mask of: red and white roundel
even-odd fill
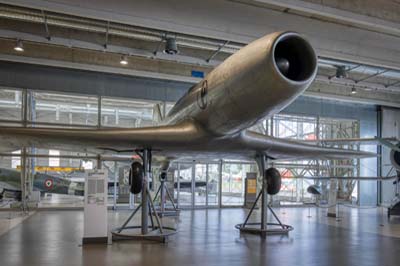
[[[51,179],[46,179],[44,184],[47,189],[51,189],[53,186],[53,180]]]

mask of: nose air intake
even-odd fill
[[[296,82],[303,82],[308,80],[314,77],[316,71],[317,65],[317,60],[316,55],[313,49],[309,43],[304,39],[295,33],[286,33],[281,36],[276,42],[273,49],[273,56],[275,65],[281,75],[290,80]]]

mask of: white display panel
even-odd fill
[[[85,178],[85,186],[84,209],[84,229],[83,244],[90,243],[98,242],[107,243],[108,230],[107,219],[107,178],[105,170],[93,170],[88,172]]]

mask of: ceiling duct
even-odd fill
[[[44,20],[42,10],[3,4],[0,4],[0,18],[40,24],[47,23],[48,26],[61,27],[80,31],[97,33],[107,35],[112,35],[137,40],[160,43],[166,40],[166,32],[162,30],[142,27],[107,21],[96,19],[87,18],[46,11],[46,21]],[[351,78],[346,78],[346,76],[359,75],[362,80],[366,76],[379,72],[381,77],[387,79],[385,82],[373,80],[357,84],[357,88],[363,89],[364,88],[382,90],[396,93],[400,93],[400,71],[395,69],[388,71],[385,67],[362,64],[336,59],[319,57],[318,64],[320,68],[330,69],[334,70],[328,80],[322,79],[325,83],[338,82],[351,89],[355,85],[353,81],[361,79]],[[173,34],[176,47],[169,51],[178,51],[178,46],[180,49],[187,48],[205,50],[215,53],[215,51],[228,54],[233,54],[245,45],[244,43],[234,42],[226,40],[216,39],[180,33],[170,33]],[[339,77],[333,82],[330,77]],[[48,44],[47,39],[44,43]]]
[[[112,22],[98,20],[67,15],[46,11],[46,22],[49,26],[53,26],[73,29],[92,32],[101,33],[123,37],[136,39],[146,41],[152,41],[157,42],[162,41],[165,34],[163,30],[152,29]],[[44,23],[43,16],[41,10],[31,9],[0,4],[0,18],[11,19],[34,23]],[[177,45],[185,47],[214,51],[223,45],[226,41],[185,34],[176,34],[175,41]],[[221,52],[232,54],[241,48],[245,44],[239,43],[231,42],[228,44],[223,46]]]

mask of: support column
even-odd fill
[[[27,89],[23,89],[22,92],[22,105],[21,112],[23,127],[27,127],[28,123],[28,93]]]
[[[97,101],[98,99],[97,113],[98,117],[97,118],[97,127],[100,128],[102,127],[102,120],[101,122],[102,116],[102,108],[101,110],[102,97],[103,96],[99,95]]]
[[[26,151],[26,147],[22,147],[21,150],[21,194],[21,203],[22,211],[27,211],[27,188],[26,184],[27,176],[27,164]]]
[[[149,186],[148,182],[149,178],[149,152],[146,148],[143,151],[143,162],[144,176],[142,192],[141,198],[142,204],[141,226],[141,231],[142,235],[146,235],[148,232],[148,217],[149,213],[148,204],[148,198],[147,191]]]
[[[180,208],[180,164],[178,161],[178,165],[177,180],[177,208]]]
[[[99,155],[97,155],[97,159],[96,164],[98,170],[102,169],[102,165],[101,156]]]
[[[118,163],[116,160],[114,163],[114,187],[113,194],[114,198],[113,205],[113,209],[116,210],[117,198],[117,186],[118,170]]]
[[[165,190],[167,189],[166,187],[165,180],[163,179],[161,180],[160,181],[161,190],[160,193],[160,209],[161,213],[164,213],[165,211]]]
[[[192,194],[191,193],[192,198],[192,202],[191,207],[193,210],[195,207],[195,183],[196,179],[195,181],[196,167],[196,163],[194,160],[192,163],[191,184],[191,188]]]
[[[222,206],[222,176],[223,162],[221,159],[219,162],[218,172],[219,170],[218,179],[219,177],[218,188],[218,194],[219,208],[223,207]]]
[[[267,211],[268,203],[267,185],[265,173],[266,167],[266,156],[261,154],[260,159],[260,170],[262,178],[262,192],[261,211],[261,229],[266,231],[267,227],[267,218],[268,209]]]
[[[336,191],[337,183],[337,179],[331,179],[330,181],[330,185],[328,201],[328,207],[329,205],[327,216],[330,217],[336,218],[338,216],[337,211],[337,189]]]
[[[208,201],[209,195],[208,197],[209,192],[209,188],[208,190],[209,186],[209,165],[210,164],[206,163],[206,206],[207,208],[209,204]]]

